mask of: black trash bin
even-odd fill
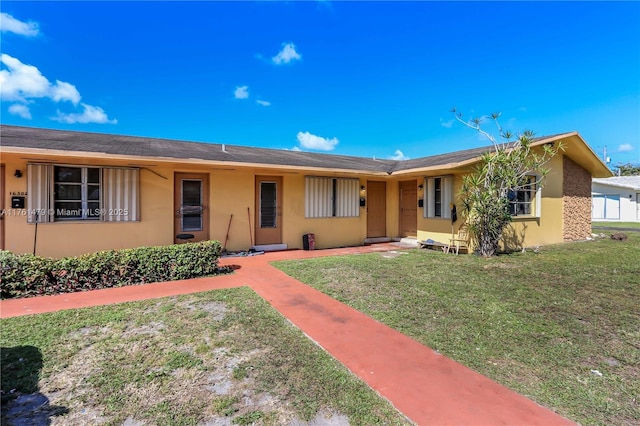
[[[314,250],[315,248],[315,234],[311,233],[307,234],[303,234],[303,249],[306,250]]]

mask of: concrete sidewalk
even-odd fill
[[[393,244],[381,244],[372,246],[328,250],[275,252],[257,256],[222,259],[221,265],[234,265],[239,267],[233,275],[87,292],[0,302],[0,317],[5,317],[169,296],[230,287],[249,286],[313,340],[385,398],[410,419],[420,425],[566,425],[573,423],[534,402],[439,354],[412,339],[288,276],[270,265],[270,261],[393,250],[403,248]]]

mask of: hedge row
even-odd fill
[[[218,265],[221,246],[218,241],[204,241],[204,242],[180,244],[175,245],[104,251],[80,256],[54,259],[25,254],[17,255],[7,251],[0,251],[0,297],[4,299],[66,293],[147,283],[178,280],[213,275],[222,272]]]

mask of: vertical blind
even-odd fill
[[[335,216],[340,217],[355,217],[359,216],[359,179],[335,179],[336,188],[335,197],[336,212]]]
[[[449,175],[446,176],[425,178],[425,186],[428,190],[424,193],[426,198],[425,203],[427,207],[424,211],[424,217],[432,218],[436,217],[447,218],[451,218],[451,210],[449,206],[453,199],[453,176]],[[440,179],[441,209],[440,215],[436,216],[435,201],[435,183],[436,179]]]
[[[135,221],[139,219],[138,195],[139,179],[139,169],[111,168],[102,168],[102,179],[103,209],[106,214],[102,217],[104,221]]]
[[[307,176],[305,179],[305,218],[312,218],[335,217],[355,217],[359,216],[359,179],[343,178],[315,177]]]
[[[52,187],[53,183],[53,166],[49,165],[33,164],[27,164],[27,217],[28,223],[42,223],[53,222],[54,217],[52,208],[54,204]]]

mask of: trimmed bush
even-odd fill
[[[58,259],[45,258],[28,254],[17,255],[7,251],[0,251],[0,286],[2,299],[57,294],[156,282],[180,280],[213,275],[224,272],[217,266],[222,245],[217,241],[205,241],[195,243],[105,251],[74,257]]]

